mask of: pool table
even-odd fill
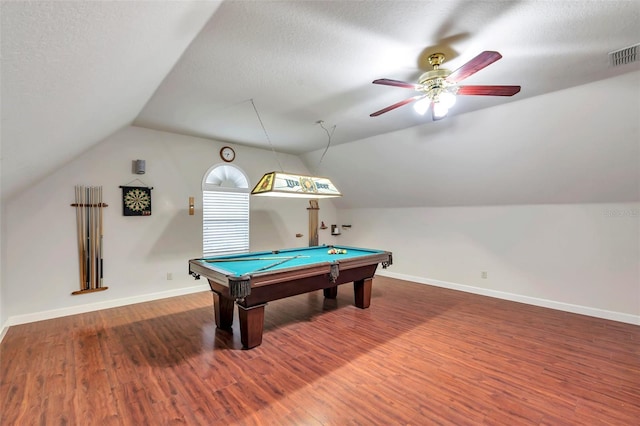
[[[271,301],[323,289],[325,298],[336,298],[338,285],[353,282],[354,286],[355,304],[358,308],[369,308],[373,278],[379,262],[385,268],[392,264],[392,253],[386,251],[352,247],[323,245],[319,246],[247,253],[238,255],[228,255],[189,260],[189,273],[197,279],[204,277],[208,280],[213,293],[215,321],[218,328],[230,329],[233,321],[234,305],[238,305],[242,347],[248,349],[261,345],[264,325],[264,310],[267,303]]]

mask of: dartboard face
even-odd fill
[[[123,195],[124,215],[130,216],[141,215],[151,215],[151,197],[150,188],[130,188],[123,188]]]

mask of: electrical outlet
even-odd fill
[[[481,274],[481,278],[483,279],[487,279],[488,275],[487,271],[482,271]]]
[[[166,277],[167,280],[173,280],[173,274],[171,272],[167,272]]]

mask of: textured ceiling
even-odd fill
[[[254,102],[275,150],[297,154],[321,148],[326,144],[326,134],[314,124],[319,120],[336,127],[332,143],[337,144],[420,124],[432,119],[415,114],[411,106],[405,106],[375,118],[368,117],[370,113],[417,94],[411,90],[370,84],[375,78],[388,78],[414,82],[429,64],[424,60],[428,54],[444,50],[450,57],[444,67],[454,70],[484,50],[498,50],[504,58],[464,81],[471,84],[514,84],[522,86],[522,91],[513,97],[461,97],[451,114],[459,114],[574,86],[629,71],[633,68],[613,69],[608,64],[607,52],[640,42],[640,2],[520,1],[320,1],[232,1],[223,3],[136,119],[135,125],[259,146],[269,144],[250,101]]]
[[[128,124],[267,148],[298,154],[325,148],[327,137],[315,122],[322,120],[327,128],[335,127],[332,144],[340,144],[430,122],[407,105],[372,119],[368,114],[415,94],[411,90],[370,84],[377,77],[414,82],[425,68],[426,55],[440,50],[448,56],[444,68],[455,69],[485,49],[499,51],[503,58],[464,81],[470,84],[520,84],[523,90],[513,97],[460,97],[451,117],[639,70],[640,62],[612,69],[606,53],[640,42],[640,2],[634,1],[420,1],[194,1],[24,2],[2,1],[2,198],[48,173]],[[255,105],[268,135],[256,116]]]
[[[219,5],[213,2],[41,1],[2,1],[0,5],[2,133],[2,199],[9,197],[27,185],[40,179],[121,128],[131,123]]]

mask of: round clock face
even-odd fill
[[[150,198],[147,192],[139,189],[132,189],[125,194],[124,200],[126,207],[133,211],[142,211],[148,208],[150,204]]]
[[[232,162],[235,158],[235,151],[230,147],[226,147],[225,145],[220,151],[220,155],[223,160],[227,162]]]

